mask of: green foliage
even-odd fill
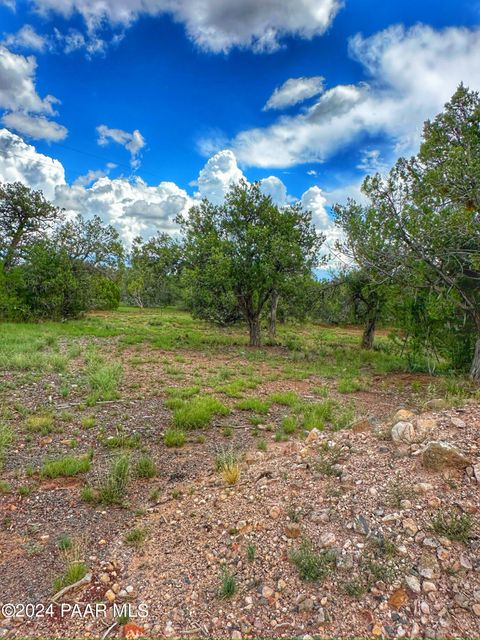
[[[269,197],[263,194],[259,184],[242,183],[231,186],[223,205],[216,206],[205,200],[180,220],[185,237],[185,276],[190,296],[190,306],[196,315],[210,319],[216,313],[224,320],[233,320],[241,313],[249,325],[251,346],[258,346],[260,342],[260,315],[273,290],[281,290],[294,278],[309,273],[318,261],[318,252],[323,239],[315,230],[311,222],[311,214],[303,211],[299,204],[279,210]]]
[[[141,545],[145,540],[147,536],[147,530],[139,528],[134,528],[127,532],[124,537],[124,542],[129,545],[137,547]]]
[[[262,400],[257,398],[247,398],[237,402],[236,407],[243,411],[253,411],[258,414],[267,414],[270,408],[271,404],[269,401]]]
[[[233,597],[237,591],[237,584],[236,580],[235,575],[230,572],[227,568],[223,568],[221,576],[221,583],[218,594],[221,599],[227,599]]]
[[[184,431],[179,429],[174,428],[170,428],[165,431],[163,439],[165,445],[170,448],[173,447],[181,447],[185,444],[186,440],[186,435]]]
[[[459,514],[452,512],[448,513],[438,512],[432,520],[432,528],[438,535],[447,537],[451,540],[466,543],[468,543],[472,536],[473,520],[470,514],[466,513]]]
[[[59,591],[65,587],[75,583],[83,578],[87,573],[88,569],[85,563],[79,561],[75,561],[69,564],[65,572],[60,576],[55,579],[53,585],[53,590],[55,593]]]
[[[137,477],[150,479],[156,476],[157,472],[157,468],[154,460],[150,456],[146,455],[138,459],[135,465],[135,470]]]
[[[323,580],[333,571],[336,566],[336,558],[334,553],[329,550],[324,550],[319,553],[315,551],[312,545],[309,541],[303,540],[300,546],[290,552],[289,557],[290,561],[297,567],[300,579],[304,581],[314,581]]]
[[[174,410],[173,417],[173,423],[176,428],[181,429],[189,430],[201,428],[208,426],[215,415],[228,415],[229,409],[217,399],[211,396],[204,395],[195,397],[193,399],[186,401],[180,406]]]
[[[74,456],[66,456],[62,458],[44,463],[41,469],[41,476],[53,479],[59,477],[70,477],[81,473],[85,473],[89,471],[91,466],[91,461],[90,456],[72,457]]]

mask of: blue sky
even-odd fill
[[[328,227],[328,205],[349,195],[357,196],[359,184],[366,172],[386,169],[398,155],[415,152],[423,119],[435,115],[460,81],[480,89],[479,5],[470,1],[424,0],[396,2],[317,0],[236,0],[147,0],[31,0],[0,0],[0,114],[6,130],[0,162],[0,180],[19,178],[40,189],[44,180],[46,194],[66,208],[88,214],[98,212],[130,237],[138,232],[147,235],[158,229],[173,230],[172,215],[200,195],[216,196],[242,173],[250,180],[276,177],[264,186],[280,203],[302,197],[317,213],[319,227]],[[277,88],[278,108],[263,108]],[[309,98],[300,101],[304,87],[316,86]],[[208,164],[208,159],[226,148],[231,152]],[[162,193],[148,190],[163,184]],[[58,160],[51,170],[49,158]]]

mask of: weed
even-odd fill
[[[256,557],[256,548],[254,544],[253,543],[249,543],[246,548],[246,552],[248,561],[253,563]]]
[[[65,534],[61,534],[57,540],[57,545],[60,550],[65,551],[73,546],[72,545],[72,540],[69,536]]]
[[[303,540],[299,547],[290,552],[289,557],[291,561],[298,569],[300,579],[304,581],[313,581],[324,580],[334,569],[336,565],[336,556],[332,551],[328,550],[321,551],[320,553],[316,552],[309,541]]]
[[[37,433],[41,433],[43,435],[47,435],[52,432],[54,423],[54,419],[52,414],[48,413],[44,413],[42,414],[35,414],[28,417],[26,421],[26,426],[29,431]]]
[[[95,416],[91,415],[90,416],[86,416],[82,418],[81,423],[82,428],[85,429],[90,429],[96,426],[96,420]]]
[[[219,589],[218,594],[221,599],[227,599],[233,597],[237,591],[237,583],[234,574],[230,573],[228,569],[224,568],[221,575],[221,584]]]
[[[288,392],[279,392],[271,394],[269,398],[272,403],[278,404],[286,406],[292,407],[299,403],[298,395],[294,392]]]
[[[9,485],[6,481],[0,480],[0,494],[4,494],[12,492],[11,491],[11,485]]]
[[[353,378],[348,377],[342,378],[337,382],[337,390],[341,393],[352,393],[358,391],[364,390],[365,388],[364,384],[360,380]]]
[[[257,441],[257,449],[260,451],[267,451],[267,444],[266,440],[262,439],[261,439]]]
[[[41,475],[44,477],[53,479],[59,477],[70,477],[81,473],[85,473],[89,471],[91,466],[91,460],[89,456],[74,457],[72,456],[66,456],[62,458],[44,463],[41,469]]]
[[[170,428],[165,431],[163,438],[164,444],[168,447],[181,447],[185,444],[186,440],[186,435],[184,431],[179,429]]]
[[[137,547],[141,545],[145,540],[147,536],[147,530],[139,528],[134,528],[127,532],[124,537],[124,542],[129,545]]]
[[[257,398],[247,398],[239,401],[236,405],[237,408],[243,411],[253,411],[258,414],[267,414],[270,408],[271,404],[269,401],[264,401]]]
[[[215,467],[217,471],[221,472],[227,467],[238,465],[239,460],[239,456],[237,452],[231,447],[227,448],[222,448],[218,450],[215,459]]]
[[[234,433],[234,431],[232,427],[225,427],[222,432],[223,432],[223,435],[228,438],[232,437]]]
[[[92,405],[99,401],[105,401],[117,399],[119,397],[118,388],[122,378],[123,373],[122,368],[119,363],[112,363],[104,361],[96,351],[92,350],[87,357],[87,381],[90,389],[90,393],[88,399],[88,404]]]
[[[185,402],[180,406],[174,410],[173,417],[173,423],[176,428],[188,430],[200,428],[208,426],[215,415],[228,415],[229,409],[217,399],[211,396],[197,396],[190,400]]]
[[[154,461],[150,456],[146,455],[138,459],[135,466],[135,470],[137,477],[142,478],[146,478],[150,479],[156,476],[157,472],[156,465]]]
[[[231,464],[224,467],[222,471],[222,476],[226,483],[230,485],[234,485],[238,482],[240,475],[240,468],[237,462],[236,464]]]
[[[439,512],[432,520],[432,528],[437,535],[444,536],[453,541],[468,543],[472,536],[473,520],[470,514],[466,513],[459,514],[452,512],[447,513],[443,512]]]

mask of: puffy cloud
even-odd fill
[[[43,139],[51,141],[65,139],[68,130],[63,126],[48,119],[43,115],[37,114],[55,115],[53,104],[60,102],[55,98],[49,95],[42,99],[38,94],[35,87],[36,60],[34,56],[26,57],[12,52],[0,43],[0,109],[9,110],[2,118],[3,124],[21,133],[37,139]]]
[[[349,52],[363,67],[369,81],[355,85],[338,85],[323,93],[312,107],[295,115],[281,117],[269,127],[247,130],[238,134],[231,144],[239,161],[246,165],[265,167],[285,167],[308,162],[320,162],[362,136],[382,136],[389,140],[391,154],[414,152],[420,138],[423,121],[439,112],[461,81],[475,90],[480,88],[480,66],[476,63],[480,56],[480,30],[453,27],[438,31],[424,25],[419,25],[407,30],[400,26],[391,27],[368,38],[358,35],[350,40]]]
[[[51,199],[55,198],[55,188],[65,185],[65,173],[62,164],[57,160],[37,152],[34,146],[27,144],[18,136],[5,129],[0,129],[0,182],[11,182],[20,181],[35,189],[41,189],[47,198]]]
[[[236,158],[233,152],[229,150],[222,150],[210,158],[202,169],[199,174],[197,183],[200,196],[208,198],[211,202],[218,204],[222,202],[231,184],[240,181],[244,176],[237,164]]]
[[[284,82],[281,86],[276,88],[262,110],[277,109],[282,109],[302,102],[307,99],[322,93],[324,86],[324,78],[320,76],[291,78]]]
[[[162,182],[156,186],[150,186],[138,177],[132,180],[123,178],[111,179],[107,177],[100,177],[88,189],[79,184],[59,186],[55,194],[56,203],[72,213],[81,213],[87,217],[97,213],[104,221],[114,225],[120,232],[126,242],[131,242],[136,235],[150,236],[157,231],[171,231],[177,229],[174,220],[178,214],[188,210],[192,202],[187,193],[172,182]]]
[[[50,141],[58,141],[62,140],[67,136],[68,130],[63,126],[42,116],[36,115],[32,116],[21,112],[9,112],[2,117],[2,121],[5,126],[18,132],[26,135],[34,139],[42,139]]]
[[[19,31],[13,34],[7,34],[2,43],[9,48],[16,48],[27,49],[40,52],[45,51],[49,46],[48,40],[45,36],[38,34],[32,26],[28,24],[23,25]]]
[[[302,206],[306,209],[311,211],[313,215],[313,220],[316,226],[323,230],[327,228],[330,221],[327,211],[325,207],[327,200],[321,189],[317,186],[313,186],[304,192],[301,198]]]
[[[139,130],[137,129],[130,133],[120,129],[111,128],[105,125],[98,125],[97,130],[99,135],[98,142],[99,145],[105,145],[112,141],[122,145],[130,152],[131,158],[131,163],[132,167],[137,168],[140,164],[139,154],[141,150],[146,144],[145,140]]]
[[[43,100],[38,94],[35,87],[35,76],[37,64],[34,56],[26,57],[12,52],[0,44],[0,108],[12,110],[19,109],[35,113],[53,114],[54,110],[52,105],[59,101],[52,96],[46,96]]]
[[[274,176],[270,176],[260,181],[260,187],[262,192],[266,195],[270,196],[272,200],[276,205],[281,207],[286,205],[288,201],[287,192],[286,186],[284,184],[278,177]]]
[[[90,32],[95,31],[107,23],[113,26],[129,26],[142,15],[170,14],[174,20],[184,25],[188,36],[200,47],[213,52],[227,52],[234,47],[247,47],[257,51],[273,51],[279,47],[282,37],[294,35],[308,39],[321,34],[328,28],[343,3],[339,0],[247,0],[201,0],[132,0],[47,0],[32,0],[36,9],[43,13],[56,12],[68,17],[77,12],[82,15]]]

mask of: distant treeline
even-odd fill
[[[262,326],[266,325],[270,342],[275,340],[277,321],[310,319],[335,324],[363,323],[362,348],[374,348],[375,329],[379,322],[397,329],[392,345],[410,358],[413,367],[417,361],[446,362],[456,370],[469,369],[473,379],[480,379],[480,97],[461,85],[440,115],[425,124],[420,152],[410,159],[400,158],[388,174],[367,177],[362,186],[365,201],[333,206],[333,214],[342,238],[326,251],[324,235],[312,225],[312,216],[299,203],[280,208],[254,184],[243,182],[233,185],[220,206],[204,200],[177,220],[181,234],[176,239],[160,233],[148,240],[136,239],[127,251],[114,227],[103,224],[100,218],[66,220],[65,213],[19,182],[0,185],[0,318],[13,320],[72,319],[90,309],[115,309],[121,301],[142,307],[176,305],[189,310],[193,315],[221,325],[243,321],[248,325],[251,347],[262,344]],[[320,280],[313,275],[318,268],[332,266],[332,278]]]

